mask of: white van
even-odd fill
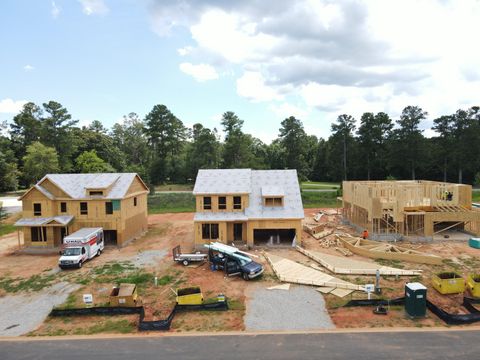
[[[100,255],[104,248],[104,239],[103,228],[83,228],[67,236],[63,239],[64,247],[61,252],[61,256],[59,259],[59,267],[63,269],[75,267],[81,268],[83,263],[84,262],[94,257]]]

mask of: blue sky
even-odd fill
[[[278,1],[274,3],[257,0],[236,2],[217,0],[205,1],[135,0],[2,0],[0,6],[0,120],[10,120],[27,100],[39,104],[52,99],[61,102],[82,125],[98,118],[109,128],[131,111],[143,116],[156,104],[166,104],[188,127],[198,121],[209,127],[220,127],[219,118],[224,111],[235,111],[245,122],[245,130],[267,142],[276,137],[281,120],[293,114],[303,121],[307,132],[323,137],[328,136],[331,122],[340,114],[347,113],[359,118],[364,111],[385,111],[395,118],[406,105],[419,105],[431,114],[422,127],[428,128],[435,117],[477,104],[480,87],[479,54],[476,37],[479,32],[480,3],[475,0],[458,2],[440,1],[345,1],[340,3],[326,0]]]

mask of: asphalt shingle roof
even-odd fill
[[[232,194],[249,194],[249,206],[242,212],[204,212],[196,213],[195,217],[195,221],[207,221],[211,220],[224,221],[229,221],[253,219],[291,219],[295,218],[304,219],[303,205],[296,170],[262,170],[240,169],[213,169],[211,170],[199,170],[193,192],[194,195],[211,194],[211,195]],[[263,206],[263,196],[284,196],[284,206]]]

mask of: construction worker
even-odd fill
[[[368,231],[369,230],[365,229],[362,234],[362,238],[365,239],[367,239],[369,235]]]

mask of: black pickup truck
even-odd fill
[[[246,255],[239,253],[235,253],[227,254],[217,250],[209,249],[208,258],[213,267],[218,270],[223,270],[228,276],[241,275],[244,280],[249,280],[260,276],[264,270],[262,265],[254,261]]]

